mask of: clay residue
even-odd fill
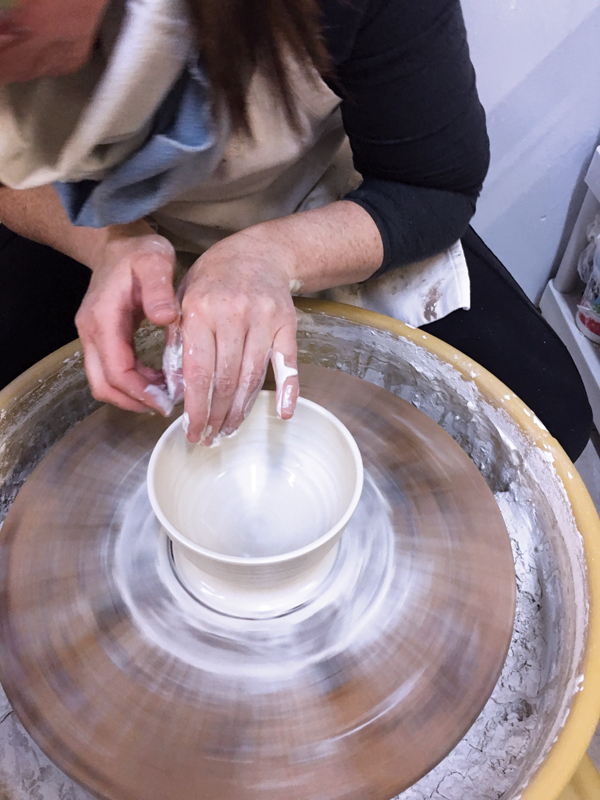
[[[434,283],[429,289],[424,299],[424,317],[428,322],[437,319],[437,311],[436,307],[441,295],[441,289],[439,283]]]
[[[490,700],[468,734],[434,770],[400,796],[404,800],[513,800],[517,800],[558,737],[569,714],[574,694],[581,689],[581,665],[585,650],[588,607],[585,557],[569,499],[548,452],[535,445],[504,409],[485,397],[474,381],[464,377],[456,369],[416,343],[386,331],[364,328],[363,335],[357,335],[358,322],[334,320],[323,314],[302,314],[299,329],[299,359],[355,374],[406,399],[441,425],[470,455],[497,498],[510,535],[514,553],[518,587],[516,627],[505,668]],[[476,379],[481,369],[472,363],[471,376]]]
[[[504,668],[491,697],[471,729],[449,756],[415,785],[400,795],[398,800],[498,800],[518,782],[519,770],[526,764],[529,747],[535,742],[544,703],[545,663],[551,655],[549,651],[547,610],[543,601],[544,595],[533,545],[539,533],[535,528],[535,519],[519,494],[519,487],[513,486],[510,491],[495,495],[509,533],[514,557],[517,583],[517,599],[514,631]]]
[[[385,388],[414,404],[447,430],[471,457],[494,492],[508,529],[515,557],[518,592],[515,630],[505,667],[492,696],[467,735],[435,769],[400,796],[404,800],[517,800],[540,764],[545,761],[569,713],[574,695],[581,687],[581,665],[585,649],[587,617],[586,572],[584,552],[567,494],[550,459],[524,435],[507,412],[487,401],[474,382],[466,379],[452,366],[407,339],[319,313],[299,313],[299,360],[349,372]],[[47,385],[32,393],[21,410],[2,422],[6,449],[0,453],[0,475],[5,481],[2,516],[20,484],[61,433],[85,414],[89,396],[73,394],[82,366],[66,366],[53,399]],[[16,748],[24,733],[12,731],[2,751],[2,765],[16,764]],[[19,459],[9,452],[8,441],[19,443]],[[0,726],[0,734],[14,723],[11,713]],[[12,785],[0,764],[1,785]],[[32,796],[30,791],[12,794],[20,800]],[[477,376],[478,365],[473,365],[473,377]]]

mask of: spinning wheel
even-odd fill
[[[336,561],[319,597],[285,616],[248,621],[222,615],[193,600],[175,575],[167,541],[151,511],[144,483],[149,454],[168,421],[105,407],[90,415],[65,436],[34,471],[13,505],[2,531],[1,566],[8,589],[0,613],[1,636],[0,677],[22,722],[44,751],[66,772],[97,795],[112,800],[187,800],[192,797],[246,800],[388,800],[432,768],[464,735],[489,697],[504,661],[513,625],[515,582],[510,543],[492,493],[466,454],[439,426],[403,400],[355,377],[314,366],[299,370],[303,395],[331,410],[351,431],[364,457],[365,485],[359,506],[342,538]]]

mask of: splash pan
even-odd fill
[[[0,616],[4,646],[0,660],[5,688],[26,728],[51,757],[82,784],[110,800],[210,797],[256,800],[365,797],[387,800],[428,771],[460,740],[491,693],[510,642],[514,612],[514,571],[508,535],[493,497],[474,464],[442,429],[406,402],[359,379],[310,365],[300,370],[304,394],[330,409],[350,429],[363,456],[367,479],[358,506],[340,540],[326,579],[306,602],[275,618],[243,618],[218,611],[220,603],[196,601],[179,583],[169,558],[170,547],[151,509],[145,483],[147,460],[165,421],[104,408],[91,415],[65,437],[28,480],[5,521],[3,533],[7,552],[9,606]]]
[[[437,340],[375,315],[326,304],[305,304],[298,323],[301,360],[358,376],[403,397],[442,425],[469,454],[495,495],[511,538],[517,573],[516,623],[504,669],[488,703],[458,745],[435,768],[431,758],[427,774],[402,793],[402,799],[478,800],[556,797],[578,763],[598,713],[598,688],[581,677],[599,666],[593,661],[597,622],[587,607],[596,583],[588,578],[594,567],[585,561],[591,547],[589,531],[597,533],[597,519],[573,469],[553,440],[536,423],[529,411],[492,377]],[[80,585],[89,589],[97,607],[71,607],[71,614],[87,614],[93,629],[102,631],[102,658],[165,702],[176,699],[188,709],[190,726],[199,713],[182,673],[169,672],[175,660],[191,650],[187,643],[178,656],[161,650],[161,636],[167,635],[151,611],[158,601],[151,590],[161,586],[159,606],[164,609],[165,592],[180,593],[198,608],[172,572],[168,552],[149,526],[146,539],[156,536],[156,558],[132,546],[98,547],[95,562],[117,575],[107,603],[94,592],[98,568],[85,561],[78,565]],[[20,485],[48,449],[76,422],[87,417],[94,405],[85,391],[81,362],[71,348],[43,362],[2,393],[4,442],[1,466],[6,510]],[[322,695],[333,699],[332,714],[343,728],[350,712],[355,720],[370,691],[369,708],[387,678],[373,675],[380,637],[375,626],[367,632],[372,641],[357,660],[331,658],[322,672]],[[34,685],[51,700],[69,691],[70,711],[47,716],[66,731],[82,704],[93,700],[69,680],[71,663],[79,660],[80,675],[95,676],[99,641],[82,635],[76,642],[64,642],[57,633],[46,637],[44,654],[62,651],[66,662],[35,676]],[[210,700],[202,704],[203,725],[194,734],[212,743],[211,781],[223,774],[222,752],[230,752],[236,765],[247,764],[244,733],[254,729],[255,717],[244,715],[244,702],[238,705],[236,730],[216,723],[227,697],[208,681],[203,687]],[[356,776],[370,774],[373,754],[389,765],[399,756],[397,746],[384,750],[393,726],[383,727],[357,760],[338,762],[333,756],[321,782],[302,795],[307,798],[349,796]],[[134,712],[123,710],[121,747],[133,749],[166,732],[149,708],[140,702]],[[357,513],[378,520],[389,504],[381,475],[372,476],[363,450],[368,477]],[[413,707],[413,719],[441,718],[443,709],[434,708],[430,683]],[[145,587],[126,584],[127,564],[154,570],[156,580]],[[93,776],[77,773],[81,763],[75,753],[57,760],[72,774],[98,792]],[[22,705],[20,715],[50,753],[43,722]],[[147,654],[125,630],[133,617],[155,659],[149,671]],[[48,603],[62,594],[69,579],[68,571],[44,585]],[[143,499],[136,495],[136,466],[125,478],[136,515],[144,515]],[[325,616],[318,622],[334,643],[343,641],[344,631]],[[369,551],[375,560],[383,553],[412,538],[402,535]],[[266,659],[252,667],[263,681],[279,680]],[[46,764],[44,778],[67,791],[68,779]],[[149,353],[159,351],[157,333],[145,330],[140,345]],[[256,778],[266,796],[281,796],[281,790],[262,774]],[[16,633],[20,648],[30,646],[31,616]],[[103,514],[101,492],[86,517],[92,527]],[[326,750],[297,752],[296,765],[304,759],[327,758]],[[121,532],[127,529],[127,508],[110,517]],[[392,796],[383,771],[374,797]],[[31,744],[29,764],[41,770],[44,758]],[[101,714],[85,723],[101,734],[105,723]],[[480,710],[472,701],[470,715],[464,710],[465,731]],[[193,645],[210,649],[211,634],[204,634]],[[265,733],[262,754],[277,760]],[[405,569],[410,557],[392,559],[393,569]],[[427,569],[416,570],[421,587],[427,586]],[[411,650],[416,659],[432,646],[423,637],[421,651]],[[380,568],[379,588],[389,579],[382,560]],[[129,437],[143,451],[146,446],[134,430]],[[38,558],[40,587],[48,570]],[[361,425],[373,431],[372,421],[358,413]],[[153,797],[151,777],[141,796]],[[106,787],[105,796],[117,796],[115,785]],[[425,660],[440,669],[442,657]],[[261,631],[255,630],[252,647],[261,641]],[[345,576],[341,582],[350,593],[352,581]],[[83,436],[79,446],[83,453],[90,440]],[[578,737],[585,741],[578,752],[573,743]],[[316,718],[304,715],[305,724],[312,724]],[[180,621],[189,625],[191,610]],[[169,768],[182,763],[172,756]],[[390,507],[402,508],[396,497]],[[584,546],[577,524],[587,538]],[[233,654],[232,664],[245,655]],[[29,603],[30,615],[39,604]],[[156,674],[172,677],[157,681]]]

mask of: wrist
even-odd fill
[[[360,206],[352,202],[341,200],[317,209],[300,212],[259,224],[242,232],[267,245],[285,271],[291,293],[322,291],[335,286],[355,283],[366,280],[380,267],[383,257],[383,245],[380,233],[372,217]]]
[[[301,259],[293,237],[287,236],[285,222],[286,218],[265,223],[260,223],[235,234],[236,241],[235,245],[243,256],[249,252],[259,257],[264,257],[279,268],[287,286],[301,282],[299,274]],[[235,237],[230,237],[222,242],[228,242]]]
[[[129,248],[136,242],[148,237],[160,238],[149,224],[143,220],[121,225],[115,225],[97,229],[84,229],[88,235],[86,244],[87,256],[86,264],[92,271],[110,261],[115,260],[111,256],[117,256],[125,248]],[[89,235],[93,230],[93,235]]]

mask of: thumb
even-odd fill
[[[137,267],[136,272],[140,283],[142,306],[147,319],[154,324],[161,326],[168,325],[178,320],[180,311],[175,295],[173,285],[173,277],[175,262],[175,255],[173,249],[169,252],[166,247],[164,252],[147,252],[143,254]]]

